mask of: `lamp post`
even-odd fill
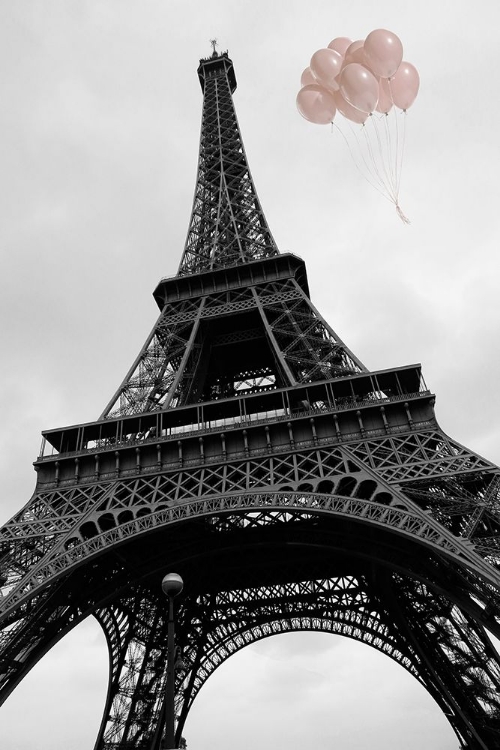
[[[175,667],[174,663],[175,655],[175,628],[173,599],[183,590],[183,581],[180,575],[173,573],[166,574],[162,581],[162,590],[167,595],[169,602],[169,606],[167,640],[167,673],[165,703],[165,748],[168,750],[174,750],[175,746]]]

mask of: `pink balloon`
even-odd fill
[[[388,78],[395,74],[402,60],[403,52],[402,44],[399,38],[393,33],[384,29],[376,29],[369,34],[364,43],[364,49],[372,71],[381,77]]]
[[[363,124],[369,116],[368,113],[363,112],[349,104],[343,97],[340,91],[336,91],[334,94],[335,103],[338,111],[347,119],[358,124]]]
[[[299,112],[305,119],[316,124],[327,124],[333,121],[336,113],[336,107],[333,93],[318,84],[308,84],[299,91],[296,101]]]
[[[347,64],[355,62],[369,68],[368,62],[363,47],[359,47],[359,48],[355,50],[352,54],[350,54],[346,63]]]
[[[356,62],[350,58],[360,49],[364,47],[364,40],[357,40],[352,42],[346,50],[344,54],[344,58],[345,64],[349,64],[351,62]]]
[[[362,65],[370,71],[377,79],[379,78],[370,67],[370,63],[365,51],[363,42],[355,42],[348,49],[344,58],[344,68],[347,64],[356,63]]]
[[[339,53],[331,49],[326,48],[316,51],[313,55],[310,64],[310,68],[318,83],[333,90],[338,90],[339,86],[338,81],[335,80],[342,68],[343,58]]]
[[[349,47],[353,41],[345,37],[339,37],[334,39],[329,43],[328,48],[333,50],[339,53],[340,55],[344,56],[348,47]]]
[[[392,109],[393,105],[393,100],[389,80],[384,78],[380,78],[379,83],[379,99],[376,107],[376,111],[381,113],[386,114]]]
[[[317,81],[314,76],[309,66],[303,72],[301,76],[300,83],[301,81],[301,87],[305,86],[310,84],[317,83]]]
[[[374,111],[377,104],[379,95],[379,90],[378,81],[368,69],[357,63],[352,63],[345,66],[341,72],[340,81],[340,90],[344,98],[354,107],[368,114]]]
[[[413,103],[419,91],[420,80],[418,72],[412,64],[407,62],[402,62],[394,76],[390,78],[389,83],[393,101],[396,106],[406,111]]]

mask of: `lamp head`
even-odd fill
[[[174,573],[170,573],[165,575],[162,581],[162,589],[165,594],[169,597],[174,597],[181,593],[183,586],[183,580],[180,575]]]

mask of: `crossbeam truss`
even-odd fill
[[[97,422],[45,433],[55,452],[37,460],[38,481],[33,498],[0,531],[0,702],[6,699],[37,661],[64,635],[87,616],[96,616],[106,636],[110,658],[109,688],[95,750],[161,750],[165,703],[167,621],[159,586],[164,573],[175,569],[187,582],[178,610],[177,649],[187,669],[176,674],[177,743],[194,699],[213,671],[239,649],[269,635],[296,630],[315,630],[347,636],[377,648],[405,668],[429,691],[450,721],[463,749],[484,750],[500,747],[500,659],[487,634],[500,638],[500,469],[445,435],[435,420],[432,395],[422,385],[419,366],[384,371],[370,374],[311,304],[303,262],[291,255],[279,256],[251,179],[232,100],[236,83],[230,58],[215,53],[198,68],[204,96],[198,175],[188,236],[177,277],[161,281],[154,294],[162,313],[127,375]]]

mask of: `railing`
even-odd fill
[[[264,448],[249,448],[245,450],[226,454],[206,455],[193,458],[157,463],[150,466],[143,466],[85,475],[40,483],[44,489],[106,481],[141,475],[156,474],[163,471],[186,468],[199,465],[216,464],[227,460],[231,461],[256,458],[261,456],[288,453],[292,450],[300,450],[306,448],[315,448],[328,445],[332,446],[361,440],[408,432],[408,425],[387,427],[383,429],[367,429],[362,436],[360,431],[340,435],[294,442],[293,447],[289,444],[271,445]],[[430,420],[414,422],[414,427],[421,430],[431,429],[436,425]]]
[[[325,404],[320,407],[312,407],[308,409],[292,410],[288,412],[277,410],[225,418],[217,421],[216,425],[212,426],[206,423],[190,424],[163,430],[161,434],[153,434],[146,432],[140,437],[138,432],[129,438],[125,437],[120,440],[98,439],[93,447],[85,447],[80,450],[56,453],[50,456],[39,456],[38,461],[52,460],[55,456],[68,457],[99,453],[106,450],[144,445],[157,443],[176,436],[202,435],[220,432],[227,428],[236,429],[267,424],[271,421],[276,422],[281,422],[327,414],[333,414],[350,410],[397,402],[401,402],[431,395],[428,390],[381,398],[361,399],[350,398],[335,404]],[[386,430],[380,430],[382,435]]]

